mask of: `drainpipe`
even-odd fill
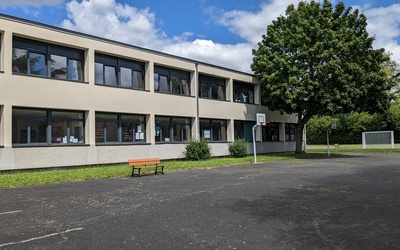
[[[198,68],[198,64],[196,61],[195,66],[195,84],[196,102],[196,110],[197,108],[196,119],[197,123],[196,130],[196,138],[199,139],[200,137],[200,129],[199,112],[199,79]]]

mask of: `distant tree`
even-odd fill
[[[261,96],[263,104],[267,105],[269,109],[298,115],[298,121],[296,125],[296,153],[302,153],[303,130],[305,125],[313,115],[327,115],[345,113],[352,111],[368,111],[387,110],[391,97],[389,91],[393,85],[388,76],[382,69],[384,63],[390,59],[383,49],[372,49],[374,37],[370,37],[366,31],[367,23],[366,17],[357,10],[352,11],[351,7],[346,8],[343,2],[339,2],[334,9],[329,1],[325,0],[322,4],[315,1],[308,2],[300,1],[297,10],[294,5],[288,6],[285,16],[280,16],[267,27],[267,33],[263,36],[258,49],[253,51],[254,58],[251,67],[261,84]]]

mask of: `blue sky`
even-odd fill
[[[194,59],[250,73],[251,56],[251,49],[256,48],[268,25],[280,15],[282,15],[289,4],[297,4],[299,0],[159,0],[14,0],[0,0],[0,13],[6,14],[51,25],[124,42],[164,52]],[[368,17],[368,30],[371,35],[375,35],[376,39],[374,45],[377,49],[383,47],[393,54],[392,59],[400,62],[400,0],[344,0],[345,5],[360,9]]]

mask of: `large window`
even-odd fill
[[[31,75],[77,81],[84,81],[83,72],[84,51],[45,43],[14,37],[13,40],[12,63],[12,71],[15,73]]]
[[[155,137],[155,142],[178,142],[189,141],[191,137],[191,118],[176,117],[156,116],[155,119],[156,126]]]
[[[80,144],[84,143],[84,112],[70,111],[47,110],[37,109],[13,108],[12,119],[12,140],[13,144]]]
[[[145,67],[144,63],[100,54],[95,54],[95,82],[96,84],[127,88],[145,90],[145,83],[144,79],[145,71]]]
[[[295,136],[295,132],[296,124],[287,124],[289,123],[285,124],[285,140],[288,141],[294,141],[296,140]]]
[[[199,96],[203,98],[217,99],[220,100],[226,100],[226,83],[225,79],[218,78],[204,75],[199,75]]]
[[[95,133],[96,143],[120,144],[123,143],[142,143],[146,141],[145,134],[145,128],[146,124],[144,115],[125,114],[105,113],[96,112],[96,129]]]
[[[255,124],[256,123],[255,121],[251,122],[247,121],[235,121],[234,124],[234,138],[237,139],[243,139],[247,141],[253,141],[252,128]]]
[[[201,119],[200,120],[200,127],[201,137],[204,138],[209,141],[227,141],[227,124],[225,120],[202,119]]]
[[[254,85],[242,83],[234,81],[233,84],[233,96],[234,102],[238,102],[254,104]]]
[[[263,126],[262,127],[262,133],[263,141],[279,141],[279,123],[270,123]]]
[[[161,92],[174,94],[181,95],[190,95],[190,73],[188,72],[156,66],[155,65],[154,72],[154,88],[156,92]]]

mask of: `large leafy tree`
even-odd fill
[[[370,37],[366,31],[367,23],[366,17],[350,7],[346,8],[343,2],[339,2],[334,9],[330,1],[326,0],[322,3],[313,1],[309,2],[300,1],[297,8],[293,5],[287,6],[286,15],[279,17],[267,27],[267,33],[263,36],[258,49],[253,51],[254,58],[251,67],[261,84],[261,96],[263,104],[267,105],[270,110],[278,110],[285,113],[298,115],[298,121],[296,125],[296,153],[302,153],[303,128],[313,115],[327,115],[357,111],[373,111],[386,109],[390,101],[390,90],[393,84],[388,79],[388,74],[382,70],[384,64],[390,59],[383,49],[372,49],[374,37]]]

